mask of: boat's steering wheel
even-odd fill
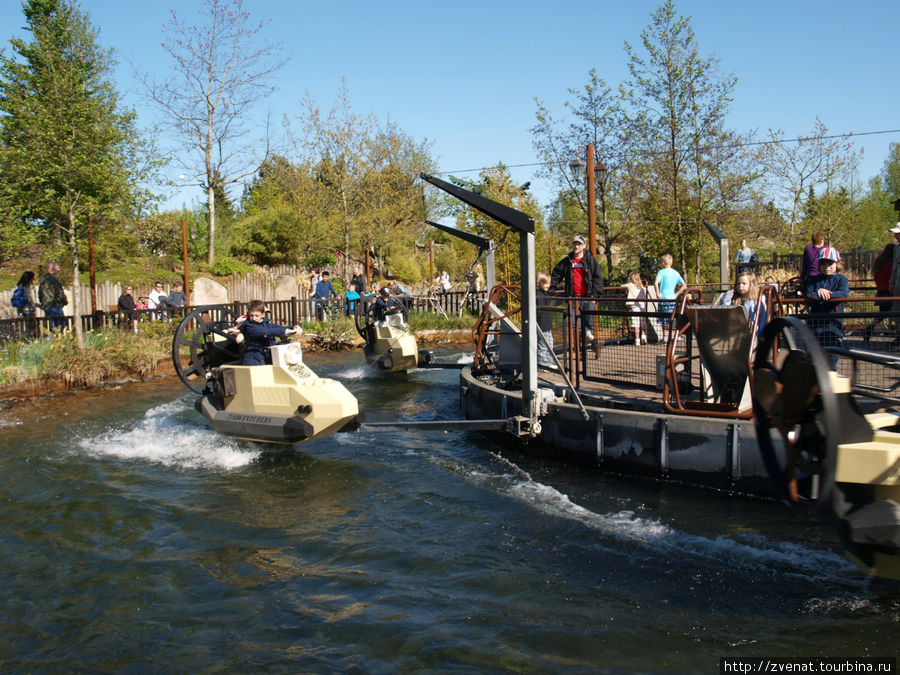
[[[824,352],[803,322],[793,316],[774,319],[765,329],[756,353],[752,391],[757,440],[767,471],[772,479],[779,498],[793,505],[798,504],[802,498],[824,500],[829,498],[833,488],[837,445],[838,403],[831,385],[828,360]],[[772,436],[772,428],[778,428],[785,452],[779,454]]]
[[[192,391],[202,394],[205,388],[208,374],[215,368],[227,363],[239,361],[241,357],[240,349],[232,334],[225,331],[234,326],[238,317],[235,312],[225,307],[217,306],[196,308],[182,319],[174,335],[172,345],[172,357],[175,370],[182,382]]]

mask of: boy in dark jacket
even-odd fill
[[[237,338],[238,343],[244,342],[246,346],[241,363],[243,365],[263,365],[272,363],[269,348],[275,344],[275,337],[302,333],[302,329],[298,326],[288,328],[271,322],[265,315],[265,302],[258,300],[254,300],[250,302],[246,320],[235,329],[240,333]]]

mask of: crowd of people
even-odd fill
[[[538,362],[543,367],[554,368],[551,306],[558,304],[559,296],[578,298],[578,311],[591,313],[604,289],[602,269],[588,248],[584,236],[576,235],[571,242],[571,249],[554,267],[551,273],[537,276],[538,324],[542,335],[538,347]],[[840,253],[827,243],[823,232],[814,232],[803,253],[799,280],[801,292],[810,313],[824,315],[809,324],[822,346],[841,346],[843,338],[843,320],[837,316],[843,312],[843,303],[837,301],[849,296],[849,281],[841,272]],[[684,278],[674,267],[671,254],[663,254],[659,260],[659,268],[652,279],[637,272],[630,273],[625,284],[626,305],[635,315],[630,320],[630,333],[636,346],[653,340],[666,342],[675,304],[687,288]],[[358,264],[341,293],[337,291],[327,270],[314,269],[310,279],[310,294],[317,320],[323,321],[335,316],[339,307],[346,316],[354,315],[363,307],[371,307],[378,321],[395,312],[406,315],[412,292],[400,280],[379,285],[375,282],[368,283]],[[40,307],[54,329],[63,324],[67,297],[58,276],[60,265],[52,260],[35,288],[35,274],[29,270],[21,275],[11,301],[20,317],[33,318]],[[736,267],[735,285],[719,297],[718,304],[745,306],[750,323],[761,333],[765,326],[768,309],[760,292],[761,287],[776,284],[771,276],[762,285],[757,276],[758,256],[743,239],[734,259]],[[127,313],[136,331],[139,310],[160,310],[151,314],[152,318],[165,318],[167,309],[187,306],[188,299],[180,282],[174,282],[168,291],[164,282],[157,281],[145,299],[135,298],[133,286],[125,285],[117,304],[118,311]],[[894,238],[874,261],[873,272],[876,288],[876,307],[882,312],[900,310],[897,302],[877,300],[900,295],[900,228],[899,224],[889,230]],[[598,357],[602,342],[595,333],[596,325],[584,320],[581,324],[581,339]],[[433,281],[431,292],[446,297],[452,288],[452,279],[444,268]],[[869,340],[884,317],[874,317],[865,330],[865,340]],[[477,276],[466,276],[468,293],[477,292]],[[832,354],[832,366],[838,358]]]
[[[550,275],[538,274],[536,286],[537,321],[540,334],[537,347],[539,367],[554,370],[557,366],[551,354],[553,350],[553,307],[559,304],[559,296],[579,299],[576,310],[592,312],[603,290],[602,273],[595,257],[587,250],[584,236],[578,235],[572,239],[570,252],[558,262]],[[815,232],[803,252],[799,287],[808,315],[815,315],[807,324],[822,347],[842,347],[844,335],[842,299],[849,297],[849,280],[841,273],[842,265],[839,250],[827,244],[824,232]],[[626,307],[634,313],[629,322],[630,338],[638,346],[651,341],[666,343],[677,300],[687,289],[684,277],[673,267],[673,257],[668,253],[660,257],[658,271],[651,279],[635,271],[629,273],[625,285]],[[766,325],[770,310],[761,291],[764,287],[778,288],[775,278],[770,275],[761,283],[757,275],[758,256],[743,239],[735,257],[736,273],[734,286],[718,296],[717,304],[743,306],[747,311],[748,325],[760,336]],[[876,287],[876,306],[880,312],[900,311],[900,303],[877,298],[900,297],[900,224],[888,230],[896,240],[887,245],[875,261],[873,272]],[[601,342],[595,334],[591,321],[581,321],[581,340],[599,356]],[[864,337],[868,342],[883,317],[874,317],[865,330]],[[836,369],[839,356],[829,351],[832,368]]]

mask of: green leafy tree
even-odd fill
[[[89,214],[120,215],[141,202],[142,193],[135,187],[147,168],[134,124],[134,112],[122,110],[117,92],[109,79],[113,62],[110,52],[99,47],[96,30],[74,2],[63,0],[30,0],[22,6],[32,40],[11,39],[12,56],[0,55],[0,140],[4,160],[0,176],[11,201],[21,214],[59,228],[65,234],[72,257],[74,284],[79,285],[79,234],[84,230]],[[74,322],[79,346],[83,346],[81,322]],[[77,317],[82,313],[77,293],[72,310]]]
[[[664,240],[674,249],[677,264],[687,273],[689,258],[697,274],[702,223],[711,195],[711,179],[716,163],[713,151],[721,145],[725,135],[724,122],[736,81],[734,75],[720,75],[716,58],[701,56],[689,18],[677,15],[674,2],[667,0],[651,16],[651,22],[641,33],[643,54],[626,42],[625,48],[631,80],[623,86],[622,93],[629,106],[627,114],[630,137],[631,165],[644,164],[643,171],[633,172],[643,180],[645,215],[658,219],[665,230]]]
[[[881,173],[882,188],[885,193],[890,196],[892,200],[900,199],[900,143],[890,143],[889,149],[889,153]]]
[[[360,116],[353,112],[347,88],[344,83],[334,104],[327,114],[323,114],[313,99],[307,94],[300,118],[304,134],[296,142],[302,164],[310,167],[314,181],[311,194],[304,195],[301,221],[324,230],[322,239],[341,252],[344,268],[350,265],[352,251],[375,249],[386,255],[393,246],[411,250],[424,216],[421,187],[417,179],[419,171],[431,171],[434,163],[430,156],[428,142],[417,143],[392,123],[381,123],[374,115]],[[347,277],[347,268],[341,271]]]
[[[495,255],[498,283],[517,284],[521,281],[519,266],[519,238],[516,232],[507,233],[508,228],[495,220],[464,204],[455,198],[448,196],[443,199],[443,212],[455,217],[458,228],[493,240],[496,246]],[[548,240],[540,206],[528,189],[528,185],[520,185],[513,181],[509,171],[502,162],[495,166],[483,169],[478,180],[462,186],[473,191],[478,191],[486,197],[532,216],[535,221],[536,266],[538,270],[545,269],[549,264],[547,249]],[[454,261],[442,260],[440,267],[445,268],[458,280],[462,280],[462,274],[476,257],[476,252],[470,244],[456,240],[451,244],[454,257]]]

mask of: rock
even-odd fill
[[[294,297],[299,297],[299,287],[296,278],[291,275],[285,274],[278,277],[275,281],[275,301],[289,300]]]
[[[191,293],[191,305],[196,306],[206,305],[229,304],[227,289],[222,285],[211,279],[204,277],[199,277],[194,280],[193,289]]]

